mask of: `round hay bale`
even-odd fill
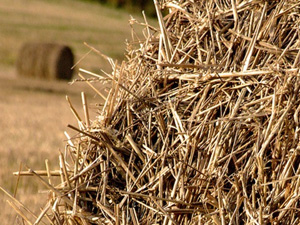
[[[71,69],[74,64],[74,57],[71,49],[67,46],[59,44],[53,43],[25,43],[20,50],[16,64],[18,74],[21,76],[39,78],[51,80],[58,79],[63,79],[68,80],[72,78],[73,69]]]

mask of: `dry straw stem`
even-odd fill
[[[36,215],[21,202],[14,197],[16,196],[13,196],[10,194],[5,190],[1,187],[0,186],[0,190],[5,194],[11,199],[15,202],[12,202],[8,200],[7,201],[12,208],[17,211],[18,214],[25,220],[30,224],[32,224],[28,221],[30,221],[24,213],[27,212],[30,216],[35,218],[36,219],[37,219]]]
[[[113,72],[103,77],[93,73],[85,72],[86,76],[91,75],[95,81],[103,82],[103,78],[111,81],[111,88],[103,107],[99,109],[99,115],[88,123],[89,117],[84,96],[85,124],[72,105],[70,107],[79,123],[79,128],[68,125],[80,135],[68,140],[65,152],[60,160],[61,168],[58,175],[63,177],[62,183],[56,186],[45,181],[40,176],[56,175],[57,171],[35,173],[29,172],[55,194],[47,202],[51,205],[46,214],[53,224],[250,224],[299,224],[300,158],[300,123],[300,75],[298,70],[300,50],[299,42],[300,4],[293,0],[271,1],[226,0],[220,1],[166,1],[154,1],[159,19],[159,29],[152,29],[146,21],[139,24],[145,27],[144,36],[127,44],[127,60],[120,65],[111,61]],[[26,175],[26,171],[18,173]]]

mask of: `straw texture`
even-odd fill
[[[100,116],[92,121],[86,112],[83,120],[71,106],[79,126],[68,125],[72,129],[78,131],[78,136],[68,141],[65,153],[59,156],[61,184],[54,187],[42,177],[43,171],[36,172],[32,170],[22,172],[37,176],[54,195],[46,205],[47,218],[54,224],[261,224],[299,224],[300,161],[299,126],[300,99],[299,52],[299,22],[300,4],[296,1],[250,1],[246,0],[200,1],[154,1],[157,11],[159,28],[152,28],[145,20],[141,25],[145,27],[145,37],[135,38],[127,48],[127,61],[120,65],[112,63],[114,72],[105,76],[89,73],[82,73],[82,77],[92,76],[100,81],[111,80],[111,87],[103,107],[99,109]],[[161,9],[167,9],[167,15],[163,18]],[[83,107],[87,106],[87,100],[83,97]]]

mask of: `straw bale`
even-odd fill
[[[68,125],[79,133],[77,137],[69,138],[65,153],[60,155],[61,185],[52,186],[42,178],[42,172],[24,171],[15,175],[35,175],[54,194],[44,211],[52,221],[68,224],[293,224],[299,224],[300,160],[300,127],[299,24],[300,6],[297,1],[250,1],[246,0],[234,1],[166,1],[155,3],[158,16],[159,28],[152,28],[145,20],[142,24],[145,28],[145,38],[136,38],[127,48],[127,61],[119,65],[112,63],[114,69],[113,74],[99,75],[82,70],[84,78],[89,74],[100,81],[111,79],[111,88],[103,107],[99,109],[99,117],[90,121],[84,96],[82,101],[86,113],[83,121],[70,102],[70,107],[78,121],[79,126]],[[168,8],[168,13],[163,19],[161,8]],[[64,205],[64,210],[57,208],[57,204]]]
[[[73,69],[71,69],[74,63],[74,57],[71,49],[67,46],[55,43],[43,43],[36,42],[32,43],[25,43],[20,50],[16,64],[17,70],[20,76],[37,78],[50,80],[59,79],[63,79],[68,80],[72,78]]]

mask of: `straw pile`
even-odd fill
[[[46,216],[53,224],[240,224],[299,224],[300,160],[299,134],[300,130],[300,94],[299,90],[300,80],[298,69],[300,52],[299,43],[300,36],[299,27],[300,4],[296,1],[225,0],[221,1],[165,1],[158,4],[154,0],[158,16],[159,29],[152,28],[145,19],[145,38],[127,46],[128,61],[119,66],[114,64],[114,73],[105,77],[91,73],[97,80],[110,79],[112,87],[98,118],[90,122],[84,96],[85,122],[71,105],[80,127],[68,126],[78,132],[78,137],[68,140],[65,153],[60,155],[60,170],[56,172],[47,169],[48,175],[60,175],[62,183],[54,187],[42,177],[46,172],[25,171],[16,174],[32,174],[44,183],[53,194],[37,221]],[[167,8],[169,12],[163,19],[160,8]]]
[[[50,80],[60,79],[69,80],[72,78],[72,74],[73,72],[72,67],[74,64],[74,57],[71,49],[67,46],[55,43],[44,43],[35,42],[31,43],[25,43],[20,50],[16,64],[18,74],[24,77],[31,77]]]

